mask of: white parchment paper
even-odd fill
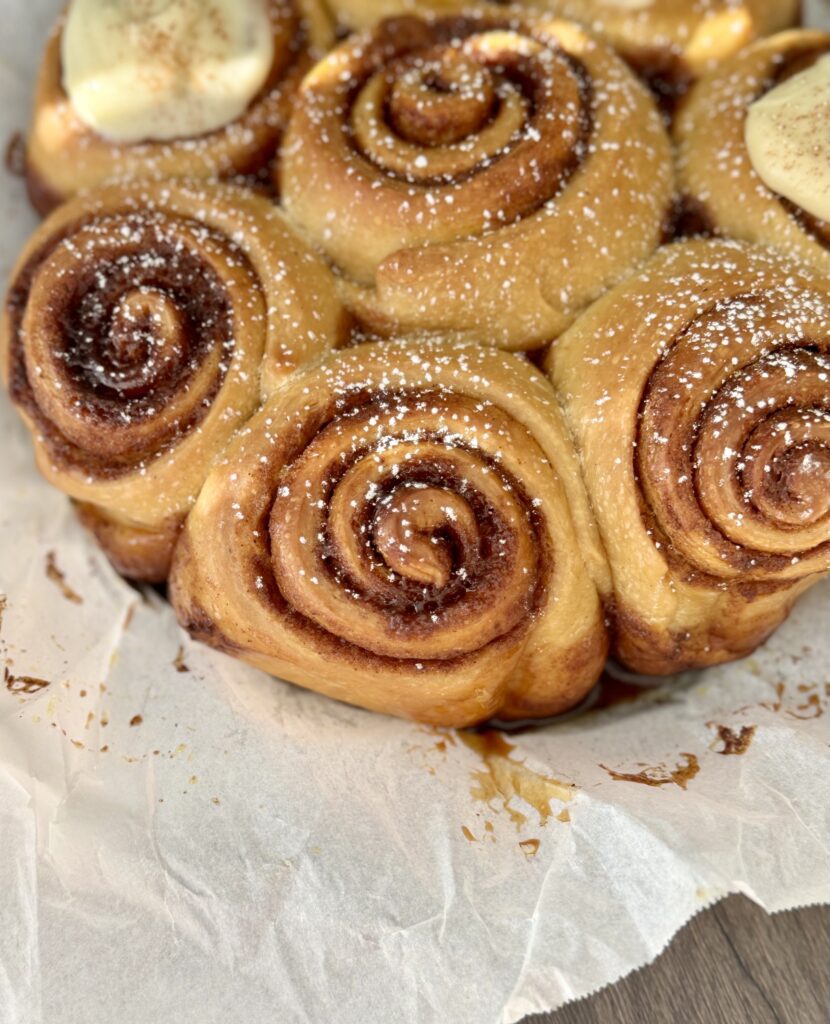
[[[771,911],[830,899],[830,583],[816,587],[766,648],[742,663],[683,678],[625,701],[508,738],[513,750],[480,740],[475,750],[458,737],[352,709],[286,685],[188,641],[155,591],[140,593],[119,579],[75,520],[65,499],[38,479],[28,438],[4,396],[0,400],[0,588],[5,597],[0,642],[7,680],[0,690],[0,1023],[5,1024],[225,1024],[275,1022],[498,1024],[584,995],[653,959],[690,915],[728,892],[743,892]],[[0,39],[0,140],[26,124],[35,67],[56,0],[1,0],[5,33]],[[20,244],[35,222],[18,179],[0,179],[0,268],[4,281]],[[743,754],[723,752],[742,738],[749,746]],[[622,779],[644,772],[656,785]]]

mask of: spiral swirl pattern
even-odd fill
[[[230,450],[228,460],[211,474],[189,518],[176,557],[170,591],[181,622],[197,636],[232,651],[275,674],[363,706],[445,724],[468,724],[494,715],[551,714],[578,701],[600,673],[606,646],[598,596],[591,574],[604,566],[571,449],[544,378],[518,358],[447,345],[407,346],[391,343],[351,349],[300,375],[276,393]],[[583,530],[582,551],[575,538]]]
[[[235,187],[182,185],[109,188],[61,207],[31,238],[12,277],[2,328],[3,363],[11,394],[33,432],[41,471],[54,483],[88,506],[87,522],[110,525],[102,536],[115,562],[130,576],[164,578],[175,534],[212,461],[259,403],[261,390],[273,389],[300,363],[337,343],[344,327],[329,272],[293,237],[269,203]]]
[[[670,248],[656,257],[639,278],[615,290],[562,337],[548,363],[583,455],[583,467],[611,564],[618,653],[637,670],[664,672],[715,662],[749,652],[779,623],[798,594],[830,569],[830,289],[825,280],[760,250],[722,242],[699,242]],[[625,338],[625,346],[610,344],[610,338]]]
[[[747,581],[796,579],[827,567],[830,541],[830,340],[826,330],[826,297],[802,295],[795,307],[803,311],[801,324],[793,314],[781,318],[790,297],[785,289],[770,288],[764,295],[738,296],[718,304],[691,322],[653,372],[641,406],[637,448],[639,474],[649,506],[674,549],[690,563],[715,576],[740,576]],[[735,354],[750,333],[754,347],[744,365],[724,364],[717,356],[726,346]],[[697,387],[677,396],[676,381],[694,379]],[[701,408],[700,394],[712,395]],[[816,324],[808,315],[815,311],[820,315]]]
[[[657,245],[672,192],[669,145],[653,102],[620,60],[574,25],[493,8],[439,19],[398,18],[385,21],[370,34],[345,42],[306,77],[281,155],[280,187],[287,213],[323,248],[340,272],[344,301],[374,332],[387,333],[399,328],[487,336],[507,348],[532,348],[552,338],[582,307]]]
[[[187,178],[210,179],[260,175],[272,160],[290,112],[292,101],[304,74],[333,43],[332,28],[324,6],[317,0],[266,0],[274,41],[274,55],[267,81],[241,117],[227,126],[198,137],[165,142],[117,143],[96,134],[76,115],[62,82],[61,47],[61,22],[57,25],[47,45],[39,73],[27,157],[29,194],[35,209],[44,214],[79,191],[115,180]]]

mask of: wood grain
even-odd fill
[[[809,908],[770,916],[745,897],[733,896],[698,915],[678,934],[668,949],[652,964],[590,998],[551,1013],[526,1018],[524,1024],[734,1024],[830,1024],[830,907]]]

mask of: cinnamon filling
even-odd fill
[[[109,217],[97,227],[94,219],[71,225],[31,258],[10,290],[7,307],[11,322],[10,389],[12,398],[35,421],[55,462],[109,479],[131,470],[141,460],[157,457],[163,448],[202,419],[223,381],[233,344],[233,309],[224,285],[212,267],[184,244],[176,244],[176,219],[131,214],[119,219],[121,236]],[[103,441],[115,430],[127,431],[143,423],[154,424],[149,447],[117,452],[84,445],[83,436],[99,434]],[[204,368],[208,356],[216,362],[203,394],[189,403],[182,415],[166,419],[167,406],[195,386],[205,387]],[[202,225],[181,221],[217,246],[229,246]],[[95,236],[94,253],[83,246],[75,250],[73,237]],[[243,260],[242,254],[232,247],[232,259]],[[37,302],[30,302],[33,289],[37,291]],[[76,437],[68,417],[80,432]]]
[[[646,526],[684,580],[710,586],[723,579],[696,563],[694,551],[713,550],[724,567],[747,574],[747,584],[759,592],[791,584],[792,578],[779,581],[773,576],[830,548],[827,536],[830,513],[830,417],[826,382],[830,367],[828,342],[787,340],[785,325],[770,326],[763,298],[746,295],[720,303],[695,319],[675,338],[650,377],[641,399],[634,470],[642,496],[641,512]],[[759,348],[755,358],[719,377],[707,350],[727,343],[730,332],[741,330],[741,318],[747,321],[746,329],[772,331],[769,347]],[[710,387],[715,389],[703,403],[693,397],[706,394]],[[775,344],[776,330],[782,338]]]
[[[392,661],[411,658],[408,643],[429,663],[447,663],[527,629],[544,601],[552,563],[544,520],[517,480],[489,456],[434,428],[434,412],[442,410],[441,421],[474,413],[474,403],[462,396],[428,392],[404,392],[385,396],[355,395],[331,408],[275,482],[273,504],[261,514],[262,550],[252,567],[262,599],[298,617],[298,625],[367,653]],[[366,439],[366,426],[390,415],[390,409],[400,409],[401,427],[377,441]],[[408,423],[426,416],[433,419],[433,430],[414,432]],[[328,588],[335,595],[331,609],[326,610]]]
[[[372,52],[365,58],[357,79],[342,88],[343,120],[353,151],[389,177],[422,187],[464,181],[509,158],[517,164],[508,195],[499,195],[507,219],[526,215],[559,193],[584,159],[593,126],[593,94],[587,70],[579,60],[566,53],[555,40],[520,33],[511,23],[471,16],[447,18],[429,24],[410,17],[393,18],[381,25]]]

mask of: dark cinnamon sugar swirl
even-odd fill
[[[322,61],[304,81],[280,157],[280,188],[287,214],[323,250],[338,272],[344,302],[373,333],[422,332],[481,338],[509,349],[531,349],[555,337],[585,306],[655,249],[660,239],[673,188],[669,144],[652,97],[614,53],[571,23],[492,6],[455,17],[433,19],[403,18],[383,22],[370,34],[352,37]]]
[[[257,409],[262,392],[275,388],[297,366],[340,341],[344,319],[328,271],[295,237],[271,204],[243,189],[218,185],[137,185],[104,189],[61,206],[29,240],[13,273],[0,330],[0,360],[11,395],[33,435],[39,467],[48,480],[80,502],[83,519],[95,530],[117,568],[127,575],[151,581],[165,578],[179,528],[210,467],[238,427]]]
[[[606,570],[572,448],[553,394],[543,376],[520,357],[474,346],[382,343],[344,350],[319,365],[296,374],[244,429],[206,481],[176,550],[170,592],[181,623],[195,636],[287,680],[364,707],[444,725],[465,726],[494,716],[519,717],[553,714],[575,705],[597,680],[606,654],[605,628],[594,579]]]
[[[547,365],[578,447],[582,470],[610,564],[612,585],[606,593],[617,657],[637,671],[659,675],[724,661],[750,653],[786,616],[797,596],[830,570],[830,281],[768,251],[738,243],[696,241],[663,249],[644,269],[594,305],[552,348]]]

